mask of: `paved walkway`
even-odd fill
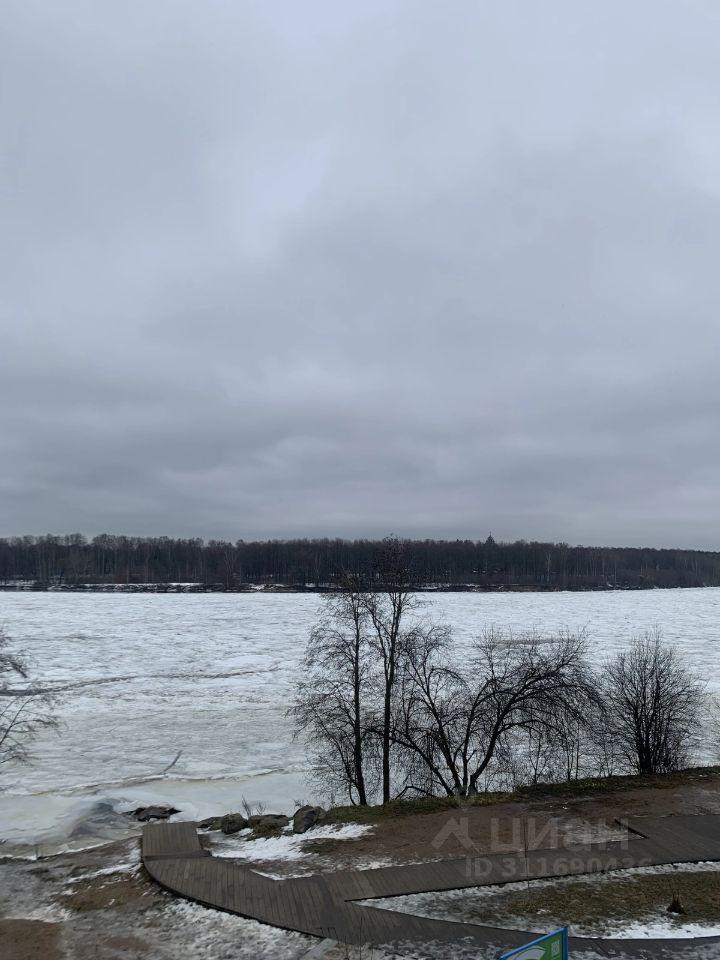
[[[344,871],[283,880],[272,880],[237,862],[215,858],[201,847],[195,823],[154,823],[143,827],[142,857],[149,874],[164,887],[185,898],[275,926],[349,944],[428,943],[448,944],[465,942],[469,946],[485,948],[480,956],[491,957],[534,938],[532,933],[424,918],[361,904],[358,900],[461,888],[514,881],[600,872],[612,869],[720,859],[720,815],[629,819],[629,840],[532,851],[528,854],[499,854],[355,871]],[[687,940],[626,940],[571,938],[571,956],[627,957],[720,958],[720,937]]]

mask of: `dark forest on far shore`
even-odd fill
[[[77,535],[0,538],[0,589],[17,587],[69,589],[90,585],[125,586],[192,584],[199,590],[241,590],[264,584],[279,589],[322,589],[339,587],[347,574],[372,582],[383,540],[308,539],[228,542],[215,540],[129,537],[104,534],[91,539]],[[490,537],[485,540],[403,540],[403,549],[416,587],[447,587],[457,589],[522,589],[569,590],[720,586],[720,552],[668,549],[591,547],[524,541],[501,543]]]

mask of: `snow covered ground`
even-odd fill
[[[301,960],[316,942],[313,938],[177,899],[143,876],[140,868],[139,845],[136,840],[124,847],[51,859],[37,864],[31,861],[13,861],[3,864],[3,881],[0,885],[0,922],[10,920],[33,920],[58,929],[60,948],[53,942],[36,948],[35,956],[58,960],[62,957],[131,956],[151,957],[155,960]],[[108,866],[96,869],[93,862],[107,862]],[[78,869],[83,857],[88,861],[84,869]],[[80,899],[80,904],[72,904],[75,893]],[[0,934],[0,956],[5,958]]]
[[[319,595],[206,594],[151,595],[0,593],[0,623],[36,663],[35,676],[58,692],[61,733],[45,735],[36,747],[34,764],[0,775],[0,838],[6,838],[5,853],[40,842],[45,853],[61,844],[84,845],[137,831],[120,812],[147,803],[170,803],[181,809],[181,817],[198,818],[239,809],[242,796],[277,812],[290,812],[297,801],[314,799],[305,781],[305,752],[286,715],[304,646],[322,599]],[[460,643],[467,642],[492,625],[549,632],[558,628],[586,629],[600,658],[624,646],[634,634],[659,624],[668,640],[675,640],[716,690],[720,688],[720,589],[678,590],[584,593],[426,594],[430,613],[451,624]],[[160,774],[180,751],[182,756],[166,775]]]
[[[325,839],[332,840],[352,840],[371,832],[372,826],[357,824],[331,825],[313,827],[311,834],[294,834],[290,825],[280,836],[247,840],[252,831],[247,829],[236,834],[227,836],[217,832],[207,834],[209,848],[214,856],[252,862],[285,860],[300,861],[308,858],[302,846],[309,840],[314,842]]]

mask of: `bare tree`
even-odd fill
[[[575,690],[571,699],[562,696],[550,703],[550,712],[539,725],[530,725],[526,731],[525,756],[530,773],[529,779],[534,783],[569,781],[585,776],[595,775],[603,771],[610,758],[604,730],[602,703],[597,687],[597,678],[586,665],[579,667]]]
[[[447,626],[423,626],[415,630],[412,643],[406,646],[396,720],[393,732],[393,739],[401,755],[401,763],[404,769],[404,790],[431,795],[437,792],[452,794],[460,792],[458,778],[452,774],[457,768],[460,731],[464,724],[466,690],[460,672],[448,665],[451,659],[451,632]]]
[[[664,643],[660,631],[656,629],[634,640],[630,649],[622,652],[606,664],[601,678],[601,690],[604,703],[603,721],[614,739],[620,756],[626,767],[639,773],[649,774],[676,770],[686,762],[699,730],[704,700],[705,686],[701,679],[683,664],[676,648]]]
[[[407,629],[405,622],[407,615],[423,606],[423,601],[412,591],[412,576],[405,546],[398,538],[390,537],[384,540],[376,563],[375,572],[377,590],[365,595],[364,603],[370,622],[370,644],[382,667],[382,703],[380,721],[377,731],[380,739],[382,802],[388,803],[392,794],[391,772],[392,766],[391,756],[394,740],[394,717],[397,704],[397,683],[402,663],[414,641],[414,625]]]
[[[356,583],[348,583],[346,592],[326,598],[323,616],[312,632],[303,664],[303,674],[291,712],[314,748],[314,766],[316,775],[330,792],[337,790],[348,795],[352,803],[366,804],[373,779],[371,772],[374,723],[370,716],[373,704],[373,680],[367,629],[369,620],[366,595],[359,590]]]
[[[24,762],[29,758],[29,745],[41,729],[58,726],[51,710],[51,699],[47,694],[27,686],[29,671],[27,662],[22,654],[11,652],[10,641],[4,630],[0,627],[0,765],[13,761]]]
[[[431,772],[434,781],[448,794],[467,795],[477,792],[480,780],[488,771],[498,751],[522,731],[552,730],[560,704],[567,713],[579,716],[588,682],[584,659],[585,647],[583,638],[567,634],[546,642],[534,634],[517,637],[489,632],[477,644],[464,671],[449,666],[449,634],[446,628],[433,628],[424,632],[408,650],[402,701],[402,720],[395,733],[396,742],[407,752],[415,755]]]
[[[304,672],[292,710],[300,729],[306,731],[316,746],[314,767],[326,783],[349,795],[352,802],[365,804],[374,792],[376,768],[379,764],[382,802],[388,802],[393,794],[393,752],[400,691],[398,683],[403,674],[402,665],[415,636],[417,616],[409,624],[407,615],[423,606],[423,601],[412,591],[412,578],[403,543],[396,538],[386,538],[375,557],[370,582],[345,578],[345,593],[328,598],[321,621],[312,633],[306,656]]]

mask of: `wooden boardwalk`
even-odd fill
[[[350,870],[275,881],[240,863],[213,857],[201,847],[195,823],[150,823],[143,828],[142,856],[149,874],[164,887],[185,898],[275,926],[349,944],[427,943],[466,943],[486,948],[483,955],[490,957],[534,938],[527,932],[417,917],[361,904],[360,900],[496,884],[512,881],[602,872],[612,869],[720,859],[720,815],[630,819],[628,840],[531,851],[527,857],[523,854],[498,854],[354,871]],[[698,958],[701,946],[718,943],[717,951],[704,954],[720,957],[720,936],[693,940],[626,940],[571,938],[573,957],[587,950],[598,956]]]

